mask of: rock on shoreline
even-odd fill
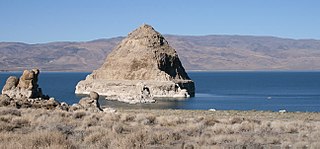
[[[43,95],[42,91],[38,84],[38,77],[41,72],[37,69],[32,70],[25,70],[22,75],[19,79],[17,77],[11,76],[8,78],[2,90],[2,94],[0,96],[0,106],[5,106],[18,108],[35,108],[35,109],[39,108],[51,110],[59,110],[70,111],[83,110],[96,112],[99,111],[103,111],[100,106],[98,102],[99,96],[96,92],[90,92],[90,97],[85,97],[80,100],[78,104],[75,104],[71,106],[64,102],[60,103],[53,98],[47,95]]]
[[[104,64],[98,69],[77,84],[75,92],[77,94],[87,94],[91,91],[95,91],[101,95],[106,96],[106,99],[115,100],[130,103],[140,103],[155,102],[154,98],[178,98],[176,97],[186,98],[194,95],[195,91],[194,82],[189,77],[181,63],[176,51],[168,43],[161,34],[154,30],[154,28],[145,24],[132,32],[108,55]]]

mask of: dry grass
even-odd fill
[[[82,148],[116,148],[316,148],[320,148],[320,113],[283,113],[252,111],[214,111],[216,112],[204,111],[170,110],[123,110],[119,109],[117,113],[92,113],[84,111],[71,112],[59,111],[54,111],[39,109],[13,109],[2,107],[0,109],[0,148],[16,149],[17,148]]]

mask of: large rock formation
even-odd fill
[[[194,95],[194,82],[189,78],[182,65],[175,50],[168,43],[161,34],[156,31],[150,26],[144,24],[129,34],[108,56],[102,67],[87,76],[85,80],[79,82],[76,87],[76,94],[89,94],[92,90],[106,97],[106,99],[117,100],[132,103],[136,103],[153,102],[155,97],[188,97]]]

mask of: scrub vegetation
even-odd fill
[[[212,111],[178,110],[163,110],[117,109],[116,113],[108,112],[96,112],[96,113],[84,111],[70,112],[54,110],[34,109],[17,109],[5,107],[0,107],[0,148],[12,149],[21,148],[119,148],[215,148],[320,148],[320,113],[306,113],[292,112],[285,113],[253,111]]]

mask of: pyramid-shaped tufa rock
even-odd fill
[[[118,46],[114,48],[112,52],[107,57],[105,62],[101,68],[93,71],[93,73],[87,76],[86,80],[80,81],[76,87],[76,94],[87,94],[91,91],[97,92],[101,95],[106,96],[106,99],[113,99],[131,103],[144,102],[150,102],[154,101],[154,97],[188,97],[194,95],[194,82],[189,78],[182,65],[175,50],[168,43],[161,34],[154,30],[154,28],[148,25],[144,24],[129,34],[127,38],[123,39]]]

